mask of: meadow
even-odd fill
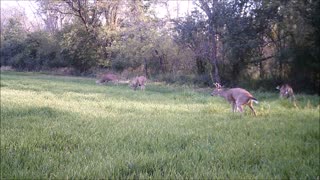
[[[223,98],[210,96],[210,91],[199,91],[192,87],[167,85],[159,83],[148,83],[145,91],[134,91],[124,84],[116,85],[111,84],[100,86],[95,84],[95,79],[78,77],[57,76],[35,73],[1,72],[1,179],[61,179],[78,178],[129,179],[291,179],[319,179],[319,109],[319,96],[296,94],[298,108],[294,107],[289,101],[278,98],[277,91],[269,92],[250,91],[260,102],[254,105],[258,117],[253,116],[247,107],[244,114],[232,113],[230,105]]]

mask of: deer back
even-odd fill
[[[138,78],[138,82],[140,86],[144,86],[146,84],[147,78],[144,76],[139,76]]]
[[[211,94],[211,96],[219,96],[223,97],[229,102],[230,102],[234,101],[234,99],[232,95],[232,91],[229,90],[231,89],[226,89],[219,87],[217,88],[215,88]]]
[[[107,74],[103,74],[97,82],[98,83],[102,83],[112,81],[116,81],[118,79],[117,75],[110,73],[105,73]]]

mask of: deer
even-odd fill
[[[216,87],[211,94],[211,96],[218,96],[222,97],[229,102],[232,106],[232,110],[233,112],[240,111],[242,114],[243,110],[243,106],[247,105],[252,111],[255,116],[256,116],[256,113],[253,107],[253,103],[254,101],[257,105],[259,103],[257,99],[250,93],[246,90],[241,88],[237,88],[225,89],[218,83],[214,83],[215,87]]]
[[[290,97],[290,100],[296,108],[298,107],[295,100],[295,96],[292,88],[289,84],[284,84],[280,86],[279,84],[276,88],[276,89],[280,91],[279,93],[279,97],[281,98],[285,98],[289,99]]]
[[[134,89],[135,90],[138,88],[136,87],[140,87],[141,90],[144,90],[145,88],[146,83],[147,79],[145,76],[138,76],[134,78],[133,78],[130,83],[130,87]]]
[[[104,83],[111,82],[109,81],[117,83],[118,82],[118,78],[117,75],[110,73],[105,73],[107,74],[103,74],[100,78],[100,79],[96,81],[96,84],[100,84],[100,85]]]
[[[285,84],[281,85],[280,87],[280,85],[275,88],[280,91],[279,93],[279,97],[282,98],[287,98],[293,100],[295,99],[294,93],[292,87],[288,84]]]

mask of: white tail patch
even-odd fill
[[[260,103],[256,100],[254,100],[252,99],[253,102],[257,104],[258,104]]]

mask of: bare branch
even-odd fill
[[[246,63],[247,64],[252,64],[262,62],[270,59],[276,57],[273,55],[266,57],[252,60]]]

